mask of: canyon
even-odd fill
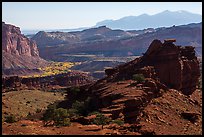
[[[186,45],[195,47],[195,53],[198,57],[202,57],[202,23],[191,23],[193,24],[175,26],[169,27],[164,27],[153,29],[154,28],[149,28],[142,30],[135,30],[127,31],[116,29],[118,30],[111,29],[106,26],[101,26],[96,28],[86,29],[82,31],[70,32],[39,32],[30,39],[37,41],[36,42],[39,46],[40,56],[45,59],[55,61],[62,61],[81,62],[82,64],[73,68],[80,70],[85,70],[90,73],[97,78],[103,78],[105,75],[105,67],[114,67],[120,64],[128,61],[120,62],[121,58],[131,58],[132,61],[136,56],[141,56],[148,49],[148,45],[155,39],[158,38],[161,40],[172,38],[176,38],[176,45]],[[101,72],[98,76],[96,74],[98,70],[96,66],[101,66],[100,71],[103,71],[103,75]],[[90,70],[83,66],[89,66],[89,64],[92,64]],[[112,59],[112,61],[108,62],[105,60]]]
[[[34,102],[41,99],[40,94],[49,94],[47,98],[53,98],[52,102],[58,100],[58,107],[70,110],[76,102],[86,104],[89,98],[89,105],[85,110],[92,110],[89,114],[69,119],[73,124],[69,127],[47,127],[43,126],[43,121],[37,117],[42,117],[45,110],[45,105],[39,114],[33,110],[32,119],[25,117],[21,118],[18,122],[12,123],[2,122],[3,128],[3,134],[22,134],[22,132],[28,134],[34,133],[39,134],[75,134],[73,133],[84,134],[139,135],[194,134],[192,135],[202,134],[202,90],[199,86],[202,70],[200,59],[202,44],[201,33],[202,27],[202,23],[177,26],[173,26],[168,28],[148,29],[142,31],[133,31],[113,30],[104,26],[99,27],[86,30],[66,33],[62,32],[46,32],[40,31],[30,39],[21,34],[20,28],[2,22],[2,82],[3,105],[6,110],[12,110],[11,106],[7,105],[9,98],[15,99],[12,95],[19,93],[30,96],[28,97],[24,96],[18,100],[13,101],[17,104],[30,97],[31,93],[39,93]],[[26,75],[43,73],[38,69],[50,65],[50,60],[55,61],[68,61],[79,62],[79,65],[73,66],[70,71],[58,74],[40,77],[21,77]],[[124,122],[122,125],[109,123],[101,127],[92,124],[98,114],[93,114],[94,110],[106,117],[116,121],[118,120]],[[28,100],[25,104],[26,111],[28,111],[28,104],[33,101]],[[25,131],[21,125],[27,126],[29,130]],[[59,95],[60,101],[55,97]],[[14,106],[15,110],[21,109]],[[3,114],[8,115],[8,111]],[[73,129],[70,133],[68,129]],[[43,100],[47,103],[50,101]],[[91,77],[95,74],[95,78]]]

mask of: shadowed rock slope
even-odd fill
[[[80,87],[82,91],[78,94],[72,95],[69,91],[68,94],[67,106],[72,103],[75,99],[82,100],[89,96],[93,98],[91,100],[93,107],[103,113],[110,114],[113,119],[119,119],[123,120],[127,123],[134,125],[134,131],[144,135],[147,134],[202,134],[202,118],[201,114],[202,110],[201,108],[202,104],[202,95],[201,91],[196,89],[198,83],[198,79],[200,75],[199,63],[195,54],[194,47],[188,46],[183,47],[172,44],[177,40],[169,39],[163,43],[159,40],[154,40],[150,45],[147,51],[143,56],[125,64],[116,67],[112,69],[107,69],[106,72],[107,76],[105,78],[98,81],[94,84],[87,87]],[[133,74],[143,74],[146,80],[139,82],[139,80],[133,80]]]

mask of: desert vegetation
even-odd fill
[[[112,119],[107,117],[100,113],[98,113],[97,115],[96,113],[96,118],[94,118],[92,124],[101,125],[106,125],[110,123]]]
[[[49,105],[48,105],[47,109],[43,115],[43,116],[42,120],[43,119],[45,123],[45,126],[49,125],[51,122],[53,125],[60,126],[66,126],[70,125],[69,113],[68,113],[67,109],[60,108],[56,108],[56,104],[51,104]],[[53,124],[52,122],[53,120]]]
[[[53,103],[58,100],[63,100],[65,95],[59,92],[52,93],[54,92],[49,92],[37,90],[23,90],[16,92],[16,91],[5,93],[2,94],[2,120],[6,122],[14,122],[19,119],[28,117],[36,113],[40,113],[43,112],[50,103]]]
[[[133,76],[133,80],[138,81],[136,82],[141,83],[145,81],[145,78],[143,74],[134,74]]]
[[[69,62],[51,62],[50,65],[43,68],[39,68],[37,69],[43,72],[41,74],[37,74],[26,76],[21,76],[25,78],[32,77],[42,77],[54,75],[68,72],[72,71],[69,69],[75,65],[75,63]]]
[[[91,103],[91,98],[89,97],[87,98],[83,101],[79,101],[77,100],[73,103],[70,109],[68,110],[71,114],[71,116],[86,116],[90,114],[90,113],[94,111],[94,107],[92,107],[93,105]]]
[[[5,116],[5,122],[9,123],[13,123],[17,121],[15,116],[11,114],[12,115],[9,115]]]
[[[87,119],[85,118],[92,116],[96,116],[92,118],[91,118],[87,124],[103,125],[102,126],[102,127],[105,125],[112,124],[114,123],[118,125],[123,125],[124,123],[124,121],[120,119],[113,119],[110,117],[94,109],[91,104],[91,98],[89,97],[82,101],[77,101],[79,100],[74,101],[71,107],[69,108],[62,108],[58,102],[48,105],[48,106],[44,113],[43,114],[42,120],[44,121],[44,126],[70,126],[71,124],[71,122],[83,122],[80,124],[84,124],[84,121],[81,119]]]

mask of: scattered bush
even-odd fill
[[[31,102],[29,101],[25,102],[28,104]]]
[[[5,122],[9,123],[13,123],[17,121],[15,116],[13,115],[7,115],[9,116],[5,116]]]
[[[111,121],[111,119],[107,117],[100,113],[98,114],[97,114],[95,119],[93,120],[92,124],[101,125],[105,125],[110,123]]]
[[[86,109],[85,103],[82,101],[81,102],[77,101],[73,103],[72,106],[73,112],[75,112],[77,114],[81,115],[85,115],[87,110]]]
[[[54,115],[54,110],[56,109],[56,105],[55,104],[51,104],[49,105],[48,105],[46,110],[44,114],[43,115],[42,120],[46,121],[45,122],[45,125],[49,125],[47,124],[51,123],[52,119],[53,121]]]
[[[145,81],[145,78],[143,74],[134,74],[133,76],[133,80],[138,81],[136,82],[141,83]]]
[[[202,78],[200,78],[198,82],[197,88],[201,90],[202,90]]]
[[[119,125],[123,125],[124,123],[125,122],[119,119],[115,119],[117,120],[112,120],[111,123],[114,123]]]
[[[90,113],[90,115],[96,114],[96,118],[92,121],[92,124],[101,125],[106,125],[110,123],[114,123],[119,125],[123,125],[124,123],[125,122],[119,119],[113,120],[110,118],[103,115],[102,113],[98,112],[95,111],[95,112]]]
[[[31,116],[31,112],[29,112],[27,116]]]
[[[35,119],[31,116],[33,115],[29,112],[27,116],[26,115],[26,119],[33,121]]]
[[[96,115],[101,113],[97,111],[94,111],[88,114],[89,116],[92,115]]]
[[[54,119],[54,124],[58,126],[66,126],[70,125],[70,120],[69,117],[68,119],[69,115],[67,111],[67,109],[59,108],[55,110],[54,109],[54,114],[53,121]]]
[[[81,101],[81,102],[77,100],[77,101],[72,104],[72,109],[74,109],[75,113],[79,115],[87,116],[90,112],[92,112],[94,108],[92,104],[91,103],[91,99],[89,96],[85,101]]]
[[[75,116],[75,118],[79,116],[79,115],[76,109],[71,109],[73,108],[67,110],[67,111],[69,115],[69,118],[74,118]]]
[[[77,95],[80,91],[81,90],[77,87],[74,87],[70,89],[71,93],[74,93],[72,94]]]
[[[57,109],[56,104],[52,104],[48,106],[47,109],[43,115],[43,118],[42,118],[45,122],[45,126],[53,122],[54,122],[53,124],[57,126],[66,126],[70,125],[69,113],[68,113],[67,109],[62,108],[58,108]]]
[[[42,110],[38,108],[36,109],[36,113],[40,113]]]

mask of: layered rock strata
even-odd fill
[[[37,68],[40,67],[48,65],[48,62],[43,59],[39,57],[39,51],[37,45],[35,41],[31,40],[22,34],[21,33],[20,28],[9,24],[4,24],[6,23],[2,22],[2,71],[3,75],[17,75],[23,73],[21,74],[31,73],[32,70]],[[35,72],[36,73],[35,69],[33,72]],[[17,71],[14,70],[18,69],[17,70]]]
[[[84,73],[78,72],[67,72],[69,73],[58,74],[54,76],[39,77],[29,78],[24,78],[17,76],[8,77],[2,78],[2,86],[3,92],[6,92],[10,90],[31,89],[44,89],[49,90],[47,89],[52,89],[56,86],[66,87],[79,86],[86,84],[92,83],[94,81],[93,78],[88,75]]]
[[[92,97],[92,101],[93,107],[98,109],[101,113],[111,114],[113,119],[121,119],[129,123],[138,123],[140,116],[145,108],[155,99],[166,95],[170,96],[168,92],[175,94],[179,94],[183,99],[187,95],[191,95],[195,90],[198,83],[199,75],[200,77],[199,63],[195,54],[194,47],[190,46],[183,47],[174,45],[175,39],[166,40],[163,44],[160,40],[154,40],[150,45],[146,53],[142,56],[134,60],[124,64],[111,69],[108,69],[105,71],[107,76],[103,79],[99,80],[94,84],[90,86],[80,90],[80,94],[72,96],[68,91],[68,99],[67,105],[71,103],[71,99],[69,97],[77,99],[86,99],[85,95],[86,96]],[[144,74],[145,80],[141,82],[136,81],[138,80],[133,80],[133,74]],[[172,101],[176,101],[178,103],[175,97]],[[173,92],[169,91],[173,90]]]

